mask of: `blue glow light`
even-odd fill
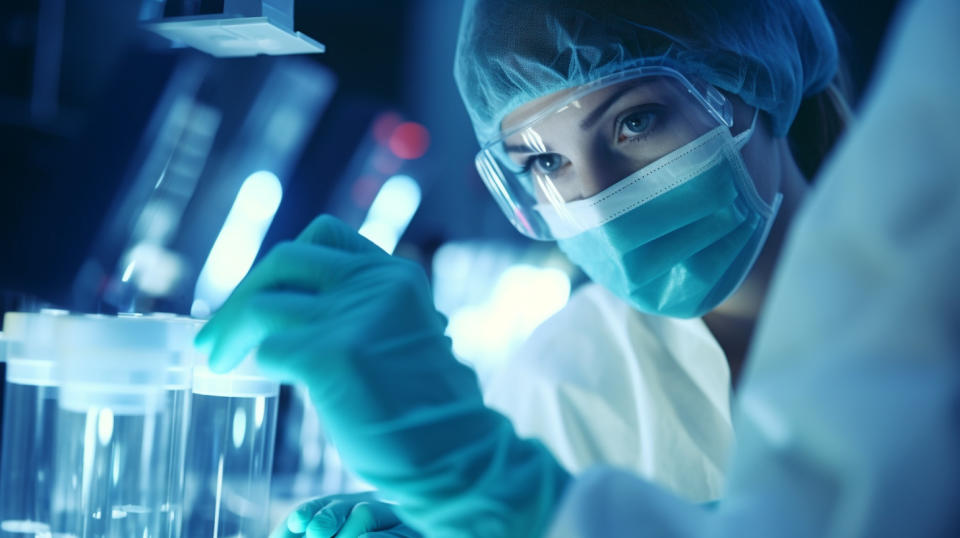
[[[197,284],[192,314],[203,318],[221,305],[250,269],[282,198],[282,186],[276,175],[268,171],[257,171],[244,180],[222,228],[201,271]]]
[[[421,190],[418,184],[412,177],[405,175],[396,175],[389,178],[381,187],[371,205],[365,220],[359,229],[359,233],[379,246],[388,253],[392,253],[419,206],[421,201]]]
[[[136,265],[136,260],[132,260],[127,266],[121,278],[122,282],[128,282],[132,275],[134,269]]]

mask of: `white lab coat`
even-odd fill
[[[723,502],[712,512],[690,505],[637,478],[611,468],[598,468],[576,479],[568,489],[552,530],[553,537],[679,536],[742,537],[813,537],[960,536],[960,221],[960,3],[955,0],[917,0],[906,10],[883,67],[861,112],[861,117],[818,181],[816,191],[800,215],[789,238],[735,405],[736,445]]]
[[[562,310],[541,325],[508,363],[485,384],[484,395],[487,405],[509,416],[520,436],[539,438],[568,470],[575,474],[601,462],[631,470],[689,500],[699,502],[719,498],[729,446],[733,436],[729,408],[730,374],[723,351],[700,319],[685,320],[641,314],[601,286],[591,283],[580,288]]]

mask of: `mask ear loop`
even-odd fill
[[[756,209],[758,209],[762,215],[772,217],[776,214],[782,201],[782,193],[777,192],[770,204],[761,198],[741,156],[739,153],[753,135],[759,113],[759,108],[755,108],[754,114],[750,127],[741,133],[733,137],[733,144],[737,151],[736,160],[743,173],[737,176],[743,183],[743,189],[749,199]]]
[[[751,123],[750,127],[739,134],[733,137],[735,147],[740,150],[745,146],[754,133],[759,113],[759,108],[755,108],[754,114]]]

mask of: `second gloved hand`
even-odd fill
[[[270,538],[360,538],[421,538],[421,535],[403,523],[395,513],[394,506],[378,500],[372,491],[365,493],[332,495],[308,501],[298,506],[274,532]]]
[[[254,268],[196,338],[198,347],[210,354],[210,367],[217,371],[230,370],[255,348],[258,366],[280,380],[305,384],[327,431],[349,468],[398,503],[399,515],[414,528],[430,536],[536,536],[544,530],[569,477],[540,443],[518,439],[507,418],[484,407],[474,372],[453,358],[444,319],[434,308],[425,274],[416,264],[389,255],[332,217],[319,217],[295,241],[279,245]]]

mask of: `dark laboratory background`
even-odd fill
[[[574,288],[583,278],[546,244],[535,244],[515,233],[483,185],[472,163],[478,145],[451,76],[461,0],[290,0],[293,28],[325,47],[325,53],[220,58],[162,37],[149,24],[191,15],[216,13],[235,0],[6,0],[0,4],[0,312],[57,308],[80,312],[168,312],[207,316],[256,259],[278,242],[293,237],[319,213],[331,213],[357,228],[386,229],[385,249],[421,262],[433,280],[439,308],[454,320],[457,309],[482,304],[515,314],[519,308],[482,294],[496,287],[506,268],[521,262],[533,267],[561,268]],[[839,26],[854,105],[865,87],[896,2],[883,0],[868,3],[836,0],[825,2]],[[516,338],[493,350],[483,337],[471,348],[470,334],[464,334],[461,354],[481,358],[507,349]],[[296,446],[299,431],[279,429],[277,466],[295,464],[279,456],[286,446]],[[236,244],[238,236],[256,238],[255,244]],[[228,223],[239,222],[231,237]]]
[[[171,48],[169,41],[143,29],[144,2],[108,0],[9,0],[0,4],[0,176],[0,290],[4,290],[4,311],[30,302],[82,311],[157,310],[189,313],[195,280],[245,176],[265,166],[282,167],[283,196],[259,252],[297,233],[318,213],[331,213],[358,227],[379,188],[388,177],[401,172],[417,180],[423,199],[400,239],[398,253],[420,259],[429,271],[432,252],[445,242],[478,239],[526,244],[505,221],[474,170],[472,158],[478,148],[451,74],[461,4],[460,0],[299,0],[294,2],[295,28],[325,45],[324,54],[216,58],[189,48]],[[895,1],[860,3],[845,1],[827,2],[845,35],[841,36],[856,96],[864,86]],[[179,254],[177,277],[144,290],[123,288],[112,281],[124,270],[125,250],[143,240]],[[250,118],[260,98],[260,108],[281,101],[291,106],[261,114],[300,118],[280,147],[269,148],[281,156],[249,154],[272,143],[264,118]],[[138,229],[136,215],[146,207],[164,207],[175,218],[160,230]],[[166,2],[166,15],[223,9],[224,0],[183,0]],[[179,183],[151,206],[147,191],[164,172],[180,172]],[[313,70],[299,80],[272,82],[279,62],[290,73]],[[408,121],[423,127],[396,130]],[[194,110],[177,115],[190,102]]]

